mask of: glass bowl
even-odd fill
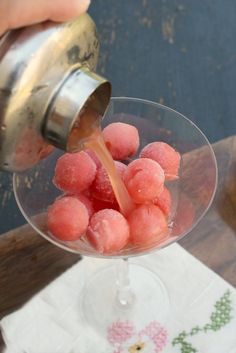
[[[181,162],[178,180],[166,183],[172,195],[172,208],[169,223],[169,236],[164,242],[157,242],[146,247],[128,246],[119,252],[106,255],[98,253],[88,242],[85,237],[77,241],[69,242],[60,241],[55,238],[47,231],[46,218],[47,209],[61,193],[52,183],[56,161],[63,152],[56,150],[49,156],[31,169],[24,172],[15,174],[13,179],[14,191],[18,206],[29,224],[42,236],[57,246],[69,251],[92,257],[118,258],[126,260],[130,257],[144,255],[166,246],[182,238],[192,230],[205,214],[210,206],[214,196],[217,184],[217,166],[215,156],[211,146],[206,137],[194,123],[179,113],[160,104],[140,99],[120,97],[122,98],[112,98],[108,109],[102,121],[102,128],[113,122],[122,122],[131,124],[137,127],[140,137],[140,147],[133,159],[137,158],[141,149],[146,145],[155,141],[163,141],[175,148],[181,155]],[[157,313],[161,317],[165,317],[169,307],[168,294],[162,281],[151,271],[136,265],[128,266],[128,262],[121,260],[117,268],[110,267],[96,274],[86,282],[81,299],[81,309],[84,314],[85,321],[99,330],[104,329],[116,317],[142,317],[143,312]],[[152,292],[152,299],[149,298]]]

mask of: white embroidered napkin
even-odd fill
[[[4,353],[139,353],[232,353],[236,353],[236,290],[230,285],[206,267],[176,243],[157,253],[129,260],[133,263],[140,263],[158,274],[165,285],[169,294],[171,311],[168,320],[163,321],[159,320],[158,313],[145,313],[141,319],[133,320],[116,320],[108,325],[106,334],[102,337],[85,323],[79,309],[78,300],[86,280],[92,273],[105,265],[111,265],[115,260],[106,260],[85,258],[62,275],[33,298],[19,310],[2,319],[1,324],[2,333],[7,346]]]

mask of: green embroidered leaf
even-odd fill
[[[205,333],[210,330],[212,329],[212,328],[211,324],[206,324],[203,328],[203,329]]]
[[[197,353],[197,350],[188,342],[178,336],[178,337],[174,339],[172,343],[174,347],[177,344],[181,345],[180,346],[181,353]]]
[[[184,331],[183,331],[173,340],[172,344],[174,345],[179,344],[183,344],[181,343],[185,341],[183,340],[187,337],[187,333]]]
[[[232,308],[230,296],[230,292],[228,289],[223,296],[218,300],[214,306],[216,310],[212,313],[210,318],[211,322],[207,324],[203,327],[204,331],[207,332],[208,330],[217,331],[219,330],[228,323],[230,322],[231,318],[232,318],[230,314],[232,310]]]
[[[198,326],[194,326],[196,327],[193,327],[190,333],[191,336],[195,335],[199,332],[203,330]]]
[[[229,323],[232,318],[231,313],[232,309],[232,302],[230,296],[230,292],[228,289],[223,296],[215,303],[214,308],[215,306],[215,311],[213,311],[210,317],[210,323],[208,323],[202,327],[197,326],[193,327],[189,333],[182,331],[178,336],[173,339],[172,344],[174,346],[179,345],[181,353],[197,353],[198,351],[188,342],[186,340],[187,337],[196,335],[200,332],[217,331],[219,330],[228,323]]]

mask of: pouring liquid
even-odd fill
[[[87,108],[81,116],[79,121],[78,126],[75,124],[69,139],[68,145],[70,151],[74,151],[82,148],[85,149],[90,149],[95,152],[97,156],[106,170],[107,173],[122,214],[126,216],[134,209],[134,205],[124,184],[119,174],[116,169],[113,159],[104,142],[101,129],[101,119],[96,112],[92,109]]]

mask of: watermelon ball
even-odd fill
[[[178,174],[180,163],[180,155],[176,150],[166,143],[162,142],[154,142],[145,146],[142,150],[140,154],[141,159],[142,158],[149,158],[159,163],[160,165],[163,169],[165,173],[166,180],[174,180],[178,178]]]
[[[89,215],[89,219],[91,217],[94,212],[94,209],[92,201],[89,198],[88,190],[87,190],[83,193],[76,194],[68,193],[67,193],[59,197],[60,198],[66,196],[71,196],[76,198],[81,202],[84,204],[87,209]]]
[[[167,217],[170,216],[171,210],[171,203],[172,203],[170,191],[165,187],[164,188],[162,192],[158,197],[153,200],[154,205],[157,205]]]
[[[94,151],[90,149],[86,149],[85,151],[90,157],[94,162],[98,168],[99,167],[102,165],[102,164],[100,160],[97,156],[95,152]]]
[[[113,203],[106,201],[100,200],[95,198],[93,199],[92,200],[92,205],[95,213],[103,209],[113,209],[119,211],[119,206],[117,201],[113,202]]]
[[[83,194],[79,194],[74,196],[81,202],[82,203],[83,203],[86,208],[88,212],[89,218],[93,215],[94,211],[93,204],[91,200],[86,196]]]
[[[137,152],[139,145],[139,134],[137,128],[129,124],[118,122],[114,123],[111,123],[103,129],[103,137],[107,148],[112,155],[113,159],[120,160],[124,160],[132,156]]]
[[[121,213],[112,209],[103,209],[93,215],[90,221],[89,226],[87,232],[87,237],[90,242],[95,249],[100,253],[109,253],[116,252],[120,250],[127,244],[129,237],[129,226],[127,221]]]
[[[49,208],[47,215],[47,223],[48,231],[54,236],[59,239],[63,241],[73,241],[78,239],[85,233],[88,226],[89,221],[89,217],[87,209],[83,203],[78,200],[78,198],[70,196],[66,196],[56,200]]]
[[[91,188],[91,192],[94,198],[112,203],[116,203],[116,199],[110,180],[106,171],[104,167],[102,165],[97,171],[96,177],[93,183]],[[116,169],[118,173],[123,180],[124,171],[128,168],[127,167],[126,165],[118,161],[114,161]]]
[[[130,241],[135,245],[145,246],[157,243],[165,239],[168,234],[168,228],[166,219],[163,213],[160,208],[152,204],[144,204],[137,207],[129,216],[128,221],[130,228]]]
[[[81,151],[73,154],[66,153],[58,159],[56,164],[54,180],[54,184],[60,189],[67,192],[72,193],[79,193],[83,191],[89,187],[92,183],[95,177],[96,173],[96,165],[86,152]]]
[[[135,160],[130,163],[124,173],[124,182],[127,189],[131,197],[135,203],[146,203],[151,201],[161,194],[162,190],[163,192],[165,178],[163,170],[158,163],[150,159],[146,158],[141,158]]]

